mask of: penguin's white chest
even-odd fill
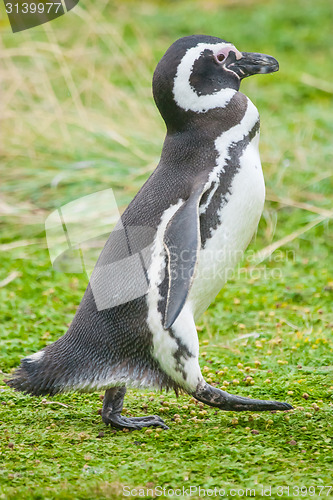
[[[259,132],[245,149],[239,160],[240,167],[233,179],[227,197],[227,202],[222,205],[218,211],[219,225],[211,231],[211,236],[206,242],[204,247],[200,250],[194,279],[188,300],[195,318],[201,315],[219,292],[224,284],[233,274],[236,265],[242,257],[244,252],[255,232],[263,209],[265,194],[265,187],[258,149],[259,137]]]

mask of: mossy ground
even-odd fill
[[[281,71],[274,76],[254,77],[243,83],[243,90],[258,106],[262,121],[261,154],[267,189],[267,201],[258,231],[242,264],[198,323],[202,370],[208,380],[236,394],[291,402],[296,410],[286,413],[264,414],[222,412],[197,404],[187,396],[143,391],[129,391],[125,402],[127,415],[161,414],[171,430],[124,433],[104,427],[98,412],[102,404],[99,394],[71,394],[35,399],[12,391],[0,381],[0,498],[81,499],[123,497],[123,487],[212,488],[255,488],[259,497],[262,485],[272,488],[272,499],[297,496],[297,487],[316,486],[316,490],[298,490],[303,498],[332,496],[333,492],[319,487],[332,485],[333,347],[332,125],[332,7],[328,1],[264,2],[104,2],[79,4],[71,13],[42,27],[13,35],[4,24],[2,30],[4,123],[2,128],[6,146],[1,165],[1,267],[0,271],[1,335],[0,359],[1,381],[22,359],[65,333],[87,284],[86,275],[63,274],[52,270],[45,241],[44,219],[52,209],[82,196],[111,186],[121,207],[128,203],[157,163],[164,135],[164,127],[151,99],[150,82],[155,63],[172,41],[181,36],[199,32],[220,36],[235,43],[240,50],[269,52],[280,60]]]

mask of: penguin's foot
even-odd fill
[[[284,411],[294,409],[291,405],[287,403],[274,401],[252,399],[244,397],[233,395],[219,389],[211,386],[204,381],[198,385],[195,391],[192,395],[198,400],[208,405],[227,411],[262,411],[279,410]]]
[[[124,397],[126,393],[126,387],[122,386],[123,387],[116,387],[106,390],[103,402],[102,417],[104,423],[120,429],[126,428],[132,430],[138,430],[143,428],[152,426],[157,427],[161,427],[164,429],[168,429],[168,427],[160,417],[156,415],[141,417],[133,417],[131,418],[122,416],[121,413],[123,406]]]
[[[110,413],[104,416],[102,412],[102,418],[105,424],[109,424],[113,427],[120,429],[139,430],[143,428],[152,426],[157,427],[161,427],[166,430],[168,427],[160,417],[156,415],[145,417],[135,417],[131,418],[125,417],[119,414]]]

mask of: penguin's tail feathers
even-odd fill
[[[59,392],[63,392],[64,388],[61,384],[57,383],[56,377],[52,376],[52,370],[50,371],[44,350],[41,350],[28,357],[21,360],[21,364],[12,376],[12,378],[5,380],[6,384],[17,391],[37,396],[46,395],[53,395]]]

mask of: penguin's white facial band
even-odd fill
[[[192,111],[200,113],[205,112],[211,109],[225,107],[236,93],[235,88],[224,88],[211,94],[199,95],[191,85],[190,80],[192,73],[194,64],[207,49],[214,55],[221,53],[229,54],[231,51],[238,52],[232,44],[222,42],[217,44],[200,43],[194,47],[188,49],[178,66],[174,81],[173,92],[174,99],[178,106],[187,111]]]

